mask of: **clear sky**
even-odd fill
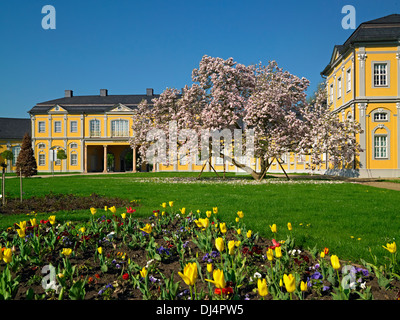
[[[321,78],[320,73],[328,63],[335,44],[342,44],[354,30],[342,28],[342,6],[353,5],[356,10],[356,27],[362,22],[400,12],[400,0],[314,0],[310,1],[292,0],[279,1],[263,0],[188,0],[184,1],[168,0],[125,1],[121,0],[106,1],[94,0],[0,0],[0,117],[29,117],[28,112],[36,103],[63,97],[66,89],[74,90],[74,95],[98,95],[100,89],[108,89],[109,94],[144,94],[147,88],[154,88],[155,93],[160,93],[167,87],[181,88],[191,82],[191,71],[197,66],[203,55],[216,56],[226,59],[232,56],[235,61],[248,65],[276,59],[279,66],[298,76],[303,76],[311,81],[309,92],[313,92]],[[46,30],[42,28],[42,8],[46,5],[53,5],[56,11],[56,30]]]

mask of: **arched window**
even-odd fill
[[[100,137],[101,133],[100,128],[100,120],[96,119],[91,119],[89,123],[90,135],[92,137]]]

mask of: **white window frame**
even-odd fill
[[[89,125],[90,137],[99,137],[101,136],[100,121],[101,120],[96,119],[92,119],[89,121]]]
[[[111,123],[111,136],[114,137],[128,137],[129,135],[129,121],[125,119],[119,119],[117,120],[112,120]]]
[[[54,121],[54,133],[61,133],[62,131],[62,122],[60,121]]]
[[[373,87],[387,87],[389,84],[389,64],[386,62],[373,62],[372,67],[373,65],[373,71],[372,69],[373,75],[373,80],[372,78],[373,84],[372,82]]]
[[[45,133],[46,129],[46,125],[45,121],[38,121],[38,133]]]
[[[337,99],[340,99],[342,96],[342,77],[338,77],[337,82]]]
[[[77,166],[78,164],[78,157],[77,153],[73,152],[75,153],[71,153],[70,156],[70,165],[73,166]]]
[[[352,77],[352,71],[350,67],[348,70],[347,68],[346,75],[346,84],[347,86],[346,91],[349,92],[351,91]]]
[[[13,156],[12,165],[15,166],[17,161],[17,159],[21,150],[21,146],[19,145],[15,145],[17,146],[13,146],[12,149]]]
[[[388,121],[388,116],[387,112],[377,112],[375,113],[374,114],[374,122],[387,121]]]
[[[71,121],[70,124],[70,133],[77,133],[78,131],[78,122],[74,120],[75,121]]]
[[[374,135],[374,159],[388,159],[388,136],[383,134],[376,134],[378,135]]]
[[[333,103],[334,99],[334,90],[333,86],[334,88],[333,82],[330,86],[330,96],[329,94],[330,98],[330,102]]]
[[[38,166],[45,166],[46,164],[46,154],[44,153],[39,153],[38,158]]]

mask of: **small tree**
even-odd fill
[[[21,149],[17,159],[16,166],[16,172],[18,176],[21,174],[25,177],[29,177],[37,174],[37,165],[36,161],[32,147],[32,141],[30,135],[26,132],[23,139]]]
[[[58,149],[57,154],[57,159],[61,161],[60,168],[60,173],[62,170],[62,160],[68,159],[67,158],[67,156],[64,149]]]
[[[6,165],[7,164],[11,161],[13,160],[13,154],[11,150],[6,150],[2,152],[1,155],[3,159],[7,160],[7,161]],[[11,166],[10,167],[11,169]]]

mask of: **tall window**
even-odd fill
[[[45,131],[45,122],[43,121],[39,121],[38,124],[38,132],[40,133],[44,133]]]
[[[100,120],[96,119],[92,119],[94,120],[90,120],[90,136],[93,137],[100,137]]]
[[[115,120],[111,121],[111,133],[113,137],[125,137],[129,136],[129,121],[127,120]]]
[[[385,135],[377,135],[375,136],[374,137],[374,157],[377,159],[387,158],[387,136]]]
[[[333,103],[333,84],[331,84],[330,87],[330,102]]]
[[[338,99],[341,98],[342,88],[342,79],[340,76],[337,81],[338,81],[338,85],[337,83],[338,86],[337,91],[338,89],[337,96]]]
[[[12,146],[12,150],[13,156],[12,165],[15,166],[17,161],[18,156],[20,152],[21,148],[20,146],[14,146],[13,148]]]
[[[61,133],[61,121],[55,121],[54,124],[54,132],[57,133]]]
[[[45,166],[46,162],[46,157],[44,153],[40,153],[39,156],[39,161],[38,165],[41,166]]]
[[[346,78],[347,84],[346,89],[347,93],[349,91],[351,91],[351,81],[352,83],[351,74],[351,69],[348,69],[346,73]]]
[[[385,63],[378,63],[374,64],[374,86],[385,86],[388,84],[387,81],[387,64]]]
[[[77,121],[71,121],[70,124],[70,132],[72,133],[76,133],[78,130]]]
[[[71,163],[71,166],[76,166],[78,162],[77,161],[78,157],[76,153],[71,153],[70,159]]]

